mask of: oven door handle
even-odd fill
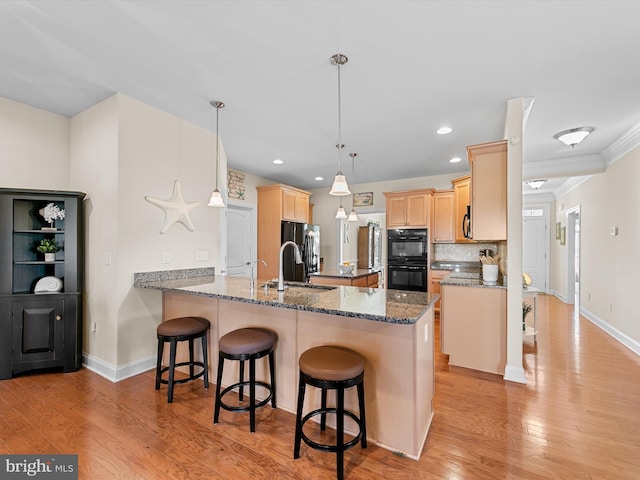
[[[392,269],[412,270],[426,270],[427,267],[417,266],[396,265],[390,265],[389,268]]]

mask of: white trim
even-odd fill
[[[550,288],[549,293],[557,298],[564,303],[568,303],[566,301],[566,297],[556,290],[551,289]]]
[[[596,154],[590,155],[579,155],[549,159],[532,162],[527,162],[523,164],[522,179],[542,178],[569,177],[586,175],[604,172],[607,165],[604,158],[600,155]]]
[[[562,196],[568,193],[580,185],[588,180],[593,176],[588,175],[587,176],[573,177],[569,179],[556,189],[553,192],[556,197]]]
[[[518,367],[511,365],[506,365],[505,372],[503,378],[504,380],[523,384],[527,384],[526,378],[525,371],[523,367]]]
[[[607,166],[609,166],[635,148],[640,145],[640,122],[638,122],[623,134],[610,145],[601,152]]]
[[[86,368],[114,383],[118,382],[156,368],[156,356],[147,357],[121,366],[115,366],[89,354],[83,352],[83,363]]]
[[[640,343],[625,334],[605,321],[583,308],[580,308],[578,312],[594,324],[637,355],[640,356]]]

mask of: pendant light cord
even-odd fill
[[[338,144],[337,146],[339,150],[339,171],[341,175],[342,151],[343,146],[341,139],[341,77],[340,73],[341,69],[341,64],[339,63],[337,64],[338,72]]]
[[[219,165],[219,108],[220,107],[216,106],[216,173],[215,171],[216,177],[216,190],[218,190]]]

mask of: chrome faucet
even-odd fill
[[[278,289],[277,287],[278,292],[282,292],[285,290],[284,286],[283,263],[283,253],[286,247],[289,245],[293,246],[295,251],[295,258],[297,264],[303,264],[302,259],[300,251],[298,245],[293,241],[285,241],[280,248],[279,259],[279,266]]]
[[[264,260],[258,259],[251,264],[250,290],[254,290],[254,268],[257,263],[261,262],[266,268],[267,264]]]

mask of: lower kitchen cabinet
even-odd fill
[[[449,355],[449,364],[486,372],[503,375],[506,363],[507,329],[507,290],[503,288],[492,288],[457,286],[445,284],[442,288],[442,299],[440,315],[441,340],[442,352]]]

